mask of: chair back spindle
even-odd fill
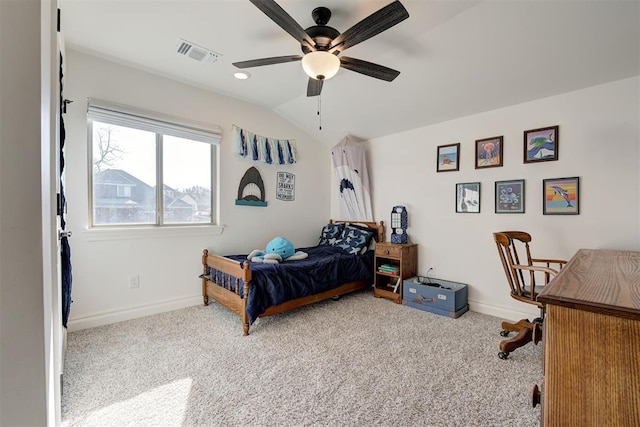
[[[532,258],[529,244],[532,239],[530,234],[522,231],[505,231],[493,233],[495,242],[497,247],[503,268],[510,288],[511,296],[515,299],[536,305],[541,306],[536,300],[539,289],[536,289],[536,271],[544,273],[545,277],[545,284],[548,282],[551,276],[557,274],[557,270],[549,268],[551,262],[559,263],[555,260],[536,260]],[[541,261],[546,263],[546,267],[537,267],[533,264],[537,261]],[[560,269],[564,262],[559,262]]]

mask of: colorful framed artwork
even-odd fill
[[[524,201],[525,195],[525,189],[524,180],[501,181],[495,181],[495,213],[525,213],[525,205]]]
[[[543,179],[543,215],[574,215],[579,214],[580,191],[579,186],[579,177],[564,178]]]
[[[528,130],[524,131],[524,163],[533,163],[558,160],[559,136],[559,126],[550,126],[550,127]]]
[[[475,142],[475,169],[494,167],[499,167],[503,166],[503,136],[499,136],[477,140]]]
[[[480,213],[480,182],[475,182],[471,183],[456,183],[456,213]]]
[[[443,145],[437,147],[437,172],[459,171],[460,151],[460,142],[455,144]]]

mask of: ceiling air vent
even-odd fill
[[[181,54],[200,62],[207,63],[212,63],[216,62],[221,55],[217,53],[188,41],[183,39],[179,39],[177,46],[177,53]]]

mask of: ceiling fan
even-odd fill
[[[396,0],[365,18],[342,33],[327,25],[331,16],[331,11],[325,7],[317,7],[312,12],[312,18],[317,25],[304,29],[283,9],[274,0],[250,0],[253,4],[300,43],[304,55],[281,56],[250,60],[232,63],[234,66],[241,69],[296,61],[302,61],[303,68],[309,77],[307,88],[307,97],[320,95],[324,81],[334,76],[341,67],[346,69],[389,82],[394,80],[400,72],[387,67],[351,57],[338,57],[343,51],[372,37],[392,27],[410,16],[400,1]]]

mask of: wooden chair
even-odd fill
[[[520,231],[493,232],[494,237],[510,290],[511,297],[519,301],[535,305],[540,308],[540,317],[533,320],[523,319],[515,323],[503,321],[502,326],[501,336],[508,337],[510,332],[517,332],[516,336],[500,341],[500,351],[497,355],[502,359],[507,359],[509,354],[516,349],[532,341],[537,344],[541,337],[541,330],[544,314],[543,305],[537,301],[537,295],[553,276],[557,275],[559,270],[567,262],[563,260],[532,258],[530,251],[529,244],[532,240],[530,234]],[[539,276],[544,273],[543,285],[536,285],[536,272]],[[550,267],[557,264],[557,270]],[[544,264],[544,266],[533,264]]]

